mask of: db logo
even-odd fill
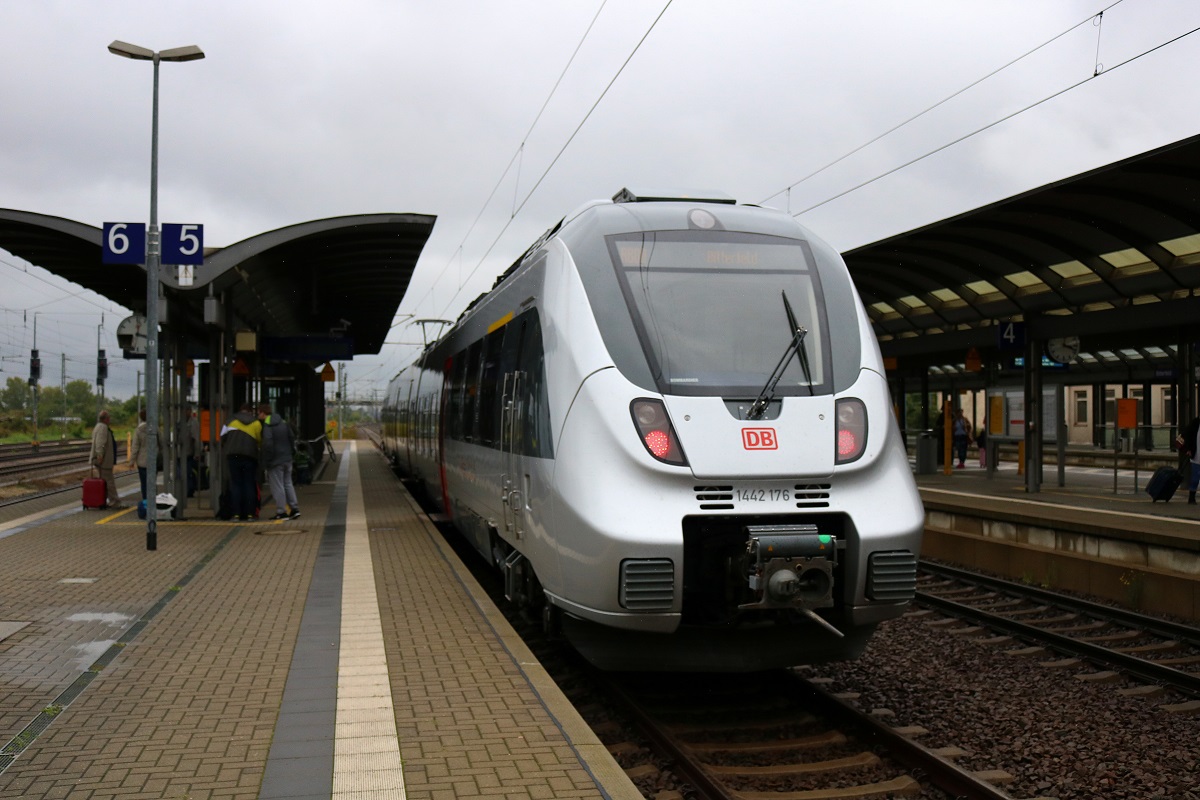
[[[748,450],[774,450],[778,449],[778,443],[775,430],[771,428],[746,428],[742,430],[742,436],[744,448]]]

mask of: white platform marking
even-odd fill
[[[347,508],[344,562],[333,784],[333,798],[402,798],[406,796],[376,590],[362,488],[356,461],[356,442],[351,441],[340,457],[351,459]]]

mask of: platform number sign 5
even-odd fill
[[[146,227],[143,223],[105,222],[102,229],[102,264],[144,264],[146,260]]]
[[[162,263],[176,265],[201,265],[203,261],[203,224],[193,224],[164,223],[162,234]]]
[[[1000,322],[997,326],[997,350],[1023,350],[1026,344],[1025,327],[1024,322],[1013,322]]]

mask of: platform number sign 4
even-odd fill
[[[105,222],[102,229],[102,264],[144,264],[146,260],[146,227],[143,223]]]
[[[997,350],[1022,350],[1026,345],[1025,328],[1024,322],[1009,322],[999,322],[997,326]]]

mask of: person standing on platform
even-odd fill
[[[186,473],[186,489],[188,497],[194,497],[197,489],[199,477],[199,456],[201,449],[199,421],[196,413],[191,404],[186,404],[184,414],[184,432],[182,439],[185,447]]]
[[[146,420],[146,411],[143,407],[139,412],[139,423],[132,438],[132,445],[128,460],[137,467],[140,481],[141,497],[144,502],[147,498],[147,438],[148,428]]]
[[[1191,461],[1189,481],[1188,485],[1189,489],[1187,504],[1196,504],[1196,496],[1197,490],[1200,485],[1200,440],[1200,417],[1194,418],[1177,440],[1177,444]]]
[[[240,521],[248,521],[255,517],[257,512],[257,473],[262,434],[262,424],[249,403],[244,403],[221,434],[221,448],[227,464],[229,480],[230,512],[234,518]]]
[[[962,408],[955,408],[954,413],[952,431],[953,443],[957,460],[956,467],[960,469],[964,468],[967,449],[972,439],[973,426],[963,413]]]
[[[98,415],[98,421],[93,431],[89,465],[98,469],[99,477],[105,481],[106,487],[108,507],[118,509],[124,507],[120,502],[113,473],[115,462],[116,445],[114,436],[109,425],[110,417],[108,410],[101,410]]]
[[[293,457],[295,446],[295,438],[289,425],[279,414],[271,414],[271,407],[267,402],[259,405],[259,417],[263,426],[262,453],[262,461],[277,509],[274,519],[296,519],[301,515],[292,479]]]

